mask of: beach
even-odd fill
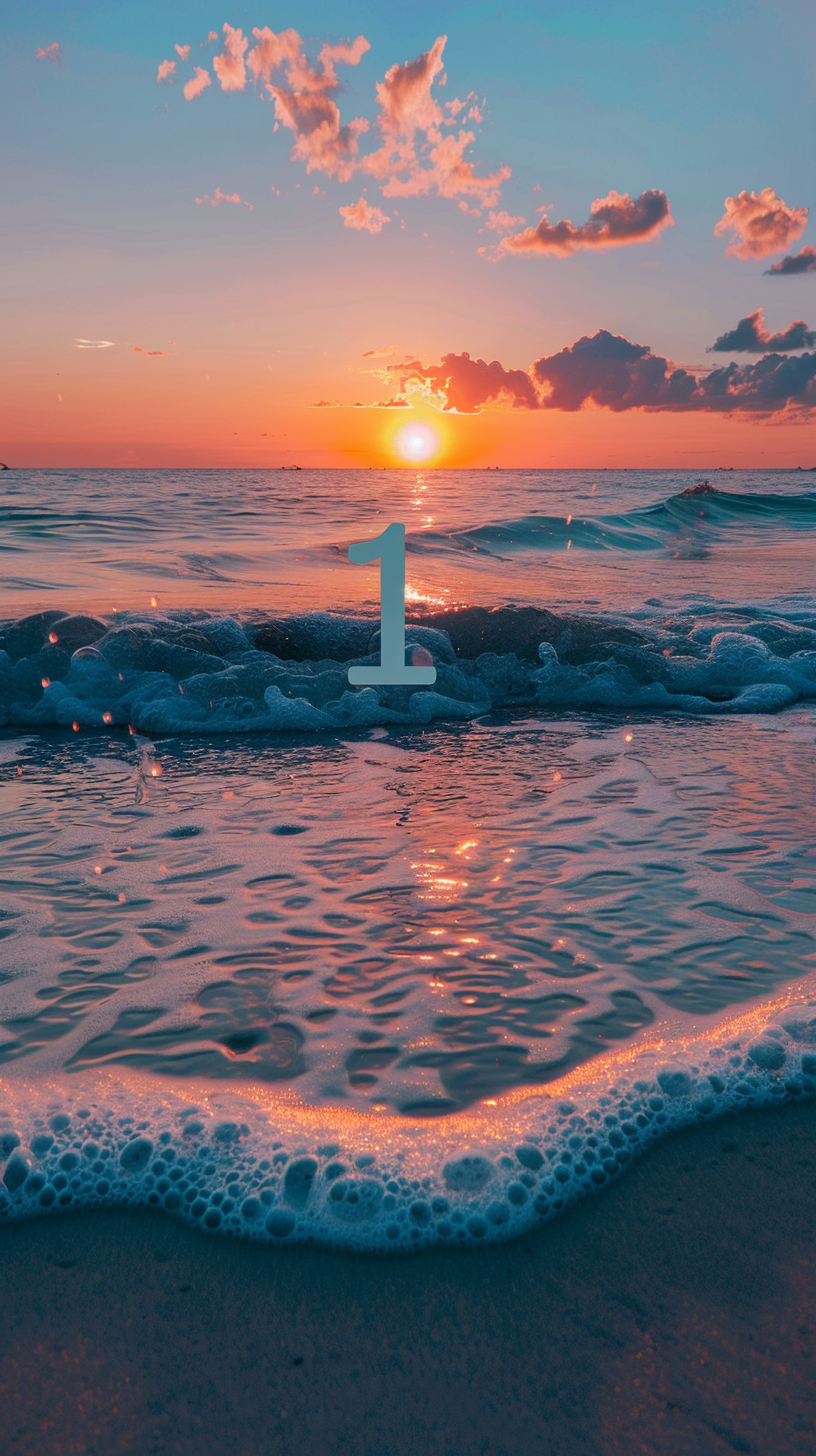
[[[0,1396],[4,1450],[22,1455],[87,1456],[302,1453],[396,1456],[422,1450],[446,1456],[726,1456],[731,1451],[780,1456],[810,1452],[814,1442],[814,1333],[816,1329],[816,1100],[749,1112],[679,1132],[661,1143],[611,1187],[532,1235],[485,1249],[443,1250],[405,1257],[352,1256],[316,1248],[266,1248],[198,1233],[159,1213],[107,1209],[33,1220],[0,1230],[4,1299]]]

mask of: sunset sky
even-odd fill
[[[2,40],[2,234],[4,311],[0,458],[13,465],[376,465],[410,459],[394,442],[407,423],[423,425],[429,462],[441,465],[679,467],[816,465],[816,275],[814,75],[816,12],[811,0],[717,0],[680,5],[651,0],[543,0],[523,4],[308,3],[223,9],[195,0],[90,3],[37,0],[6,9]]]

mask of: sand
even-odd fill
[[[263,1456],[267,1453],[366,1456],[626,1456],[726,1456],[733,1451],[779,1456],[816,1450],[816,1101],[747,1114],[682,1132],[658,1147],[613,1186],[530,1238],[480,1251],[444,1251],[399,1259],[348,1257],[316,1249],[261,1248],[198,1234],[165,1215],[113,1210],[46,1218],[0,1231],[3,1301],[0,1370],[0,1451],[32,1455]]]

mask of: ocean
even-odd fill
[[[105,1203],[156,1206],[210,1231],[268,1241],[391,1250],[505,1239],[549,1218],[618,1177],[641,1151],[676,1127],[816,1092],[814,745],[816,741],[816,487],[809,472],[527,471],[305,470],[11,471],[2,475],[0,622],[0,1220]],[[351,565],[348,544],[377,537],[391,521],[405,524],[408,657],[435,663],[433,686],[350,687],[348,666],[379,662],[379,567]]]

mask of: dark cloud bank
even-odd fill
[[[789,358],[770,352],[753,364],[730,364],[698,376],[650,350],[602,329],[553,354],[536,360],[528,370],[507,370],[500,362],[472,359],[468,353],[445,355],[438,365],[424,365],[417,360],[387,367],[390,378],[398,378],[402,388],[420,391],[443,409],[472,414],[491,404],[520,409],[576,411],[588,404],[618,412],[630,410],[778,413],[785,411],[803,412],[816,408],[816,352]]]
[[[736,327],[720,336],[707,352],[782,353],[816,347],[816,330],[810,330],[802,319],[793,320],[785,330],[773,335],[765,327],[763,310],[761,308],[739,321]]]

